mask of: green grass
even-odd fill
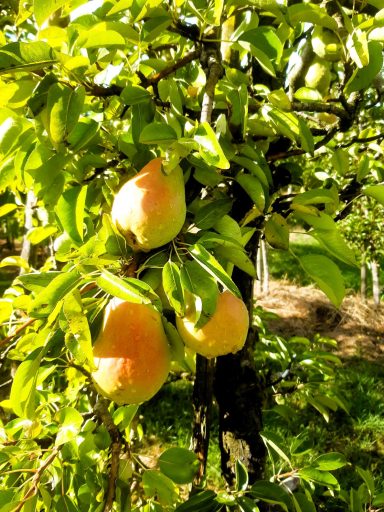
[[[304,233],[294,233],[291,235],[290,248],[290,252],[283,251],[279,250],[269,249],[268,256],[269,268],[271,277],[275,279],[285,279],[299,286],[306,286],[313,283],[311,279],[303,270],[300,265],[298,260],[301,256],[319,254],[327,256],[335,262],[339,267],[343,275],[346,289],[358,292],[360,288],[360,268],[351,266],[335,258],[331,255],[312,237]],[[384,281],[384,261],[382,261],[380,276],[382,284]],[[368,281],[368,292],[370,284]]]

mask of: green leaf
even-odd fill
[[[331,162],[333,165],[335,170],[340,176],[344,176],[348,172],[349,168],[349,157],[348,152],[340,148],[334,151],[331,158]]]
[[[306,213],[299,211],[295,211],[294,217],[308,224],[312,227],[324,231],[332,231],[337,229],[334,221],[331,216],[319,211],[320,210],[315,209],[313,213]]]
[[[99,124],[91,118],[85,118],[80,120],[69,134],[67,138],[68,143],[71,147],[72,151],[76,152],[83,148],[93,140],[99,129]]]
[[[375,483],[374,478],[371,472],[358,466],[356,466],[356,470],[359,475],[363,480],[366,485],[369,492],[372,497],[375,493]],[[383,503],[381,504],[384,504],[384,500]]]
[[[335,19],[327,14],[326,10],[322,7],[318,5],[311,3],[304,4],[300,3],[289,6],[287,10],[287,17],[288,21],[292,27],[296,27],[297,24],[302,23],[310,23],[314,25],[319,25],[328,28],[332,30],[337,30],[337,23]]]
[[[240,508],[240,512],[260,512],[260,510],[256,504],[255,501],[246,496],[241,496],[237,498],[237,502]]]
[[[176,512],[214,512],[214,511],[222,508],[222,506],[215,507],[215,499],[217,495],[214,491],[210,490],[205,490],[193,495],[186,501],[180,505],[176,508]]]
[[[142,482],[145,495],[149,498],[155,497],[163,506],[172,506],[177,500],[177,488],[172,480],[157,470],[147,469],[142,473]]]
[[[263,187],[258,178],[254,176],[247,174],[239,174],[236,176],[236,180],[247,193],[251,198],[254,203],[260,212],[264,212],[265,202],[265,195]]]
[[[194,452],[180,447],[172,447],[163,452],[160,456],[158,460],[160,471],[169,478],[178,484],[184,484],[191,483],[196,475],[200,465],[196,455]]]
[[[180,272],[179,268],[176,264],[169,260],[163,267],[162,276],[162,282],[165,293],[168,299],[171,306],[179,317],[185,315],[185,305],[183,289],[181,283]]]
[[[19,207],[15,204],[13,204],[7,203],[9,204],[4,204],[1,206],[0,207],[0,217],[6,216],[8,214],[12,212],[18,208]]]
[[[375,199],[377,201],[383,205],[384,205],[384,185],[374,185],[363,188],[363,192],[364,194]]]
[[[321,471],[330,471],[338,469],[347,465],[347,461],[344,455],[340,453],[336,452],[331,452],[319,456],[311,463],[311,467],[315,468]]]
[[[207,121],[202,123],[200,123],[194,135],[194,139],[199,145],[199,152],[202,158],[210,165],[223,169],[229,169],[230,165],[212,128]]]
[[[148,102],[151,98],[151,93],[143,87],[130,85],[124,88],[120,95],[121,100],[127,105],[133,105]]]
[[[296,492],[292,494],[292,499],[294,503],[296,511],[297,512],[316,512],[316,508],[312,500],[305,494]]]
[[[113,30],[105,29],[95,29],[82,34],[76,42],[76,46],[90,49],[95,48],[124,48],[126,44],[124,37],[118,32]]]
[[[55,211],[62,226],[65,231],[76,244],[81,244],[83,240],[83,227],[85,211],[85,206],[87,191],[87,186],[73,186],[64,192],[59,199]]]
[[[244,41],[249,42],[256,48],[264,53],[269,59],[277,64],[279,64],[283,51],[283,45],[274,28],[270,26],[260,26],[241,34],[238,39]]]
[[[0,263],[0,268],[2,268],[10,266],[16,266],[28,271],[30,270],[29,264],[20,256],[9,256],[4,258],[3,258]]]
[[[66,336],[66,342],[67,346],[80,364],[84,364],[86,362],[93,368],[93,357],[91,333],[89,327],[87,318],[85,314],[80,294],[77,289],[75,292],[68,293],[64,298],[63,305],[63,312],[68,323],[68,327],[71,335],[70,337]]]
[[[265,481],[260,480],[253,484],[250,490],[251,495],[256,498],[264,502],[274,505],[279,505],[285,512],[289,512],[290,502],[289,497],[286,491],[280,486],[271,482]]]
[[[193,258],[210,274],[226,288],[232,292],[235,295],[240,298],[241,295],[239,290],[232,280],[212,254],[210,254],[202,245],[196,244],[187,250]]]
[[[308,191],[301,193],[295,196],[292,202],[294,204],[306,205],[325,204],[337,204],[337,199],[335,198],[335,194],[332,190],[324,189],[313,189]]]
[[[232,204],[231,199],[227,198],[225,199],[220,199],[212,201],[199,208],[195,216],[195,223],[198,228],[203,229],[208,229],[214,226],[217,221],[217,219],[221,218],[229,212],[231,208]]]
[[[345,240],[339,232],[338,230],[319,230],[317,229],[309,232],[309,234],[314,238],[319,241],[322,246],[326,249],[335,257],[349,265],[357,267],[358,265],[356,259],[355,254],[345,241]]]
[[[59,424],[59,428],[56,436],[55,445],[59,446],[68,442],[75,438],[78,434],[80,432],[83,421],[83,417],[75,408],[69,407],[65,407],[57,412],[55,416],[55,421]]]
[[[73,269],[73,270],[60,273],[49,283],[47,287],[42,289],[35,298],[32,303],[29,312],[30,316],[34,318],[39,318],[48,316],[54,309],[61,299],[78,285],[80,279],[80,275],[77,269]]]
[[[277,249],[281,249],[286,250],[289,248],[289,228],[286,219],[277,213],[273,213],[271,217],[267,221],[265,225],[265,236],[268,243],[273,247]]]
[[[247,469],[243,463],[238,459],[237,458],[235,466],[236,482],[236,491],[244,491],[247,489],[248,485],[248,481],[249,481]]]
[[[353,92],[362,90],[370,86],[372,81],[382,68],[383,63],[382,46],[380,42],[376,41],[371,41],[368,43],[369,57],[369,63],[363,67],[359,68],[355,70],[345,86],[344,93],[348,95]]]
[[[321,471],[312,467],[306,467],[298,471],[298,475],[305,480],[311,482],[328,487],[331,489],[339,489],[339,484],[336,478],[330,473],[326,471]]]
[[[202,300],[200,310],[196,308],[196,327],[199,328],[213,315],[216,309],[219,291],[216,283],[211,274],[197,261],[186,261],[181,268],[180,276],[183,288]]]
[[[13,42],[5,45],[0,48],[0,74],[5,73],[12,73],[22,71],[34,71],[42,69],[55,63],[57,59],[56,58],[53,50],[47,43],[40,41],[36,41],[32,42]]]
[[[17,369],[13,379],[12,387],[10,393],[10,404],[15,414],[20,417],[33,420],[36,413],[36,404],[35,400],[36,390],[36,385],[41,361],[45,352],[45,348],[37,348],[23,361]],[[41,344],[46,343],[52,335],[49,329],[44,329],[38,336],[42,340]]]
[[[340,306],[345,294],[345,289],[342,275],[337,265],[331,260],[323,255],[315,254],[311,255],[303,255],[298,258],[302,267],[312,279],[316,282],[319,287],[328,297],[337,308]]]
[[[260,434],[266,446],[272,448],[291,468],[292,466],[291,461],[284,451],[280,444],[282,440],[278,435],[271,432],[263,432]]]
[[[1,324],[6,321],[8,321],[13,311],[13,307],[11,301],[7,299],[0,299],[0,324]]]
[[[240,165],[244,168],[250,171],[250,173],[259,179],[265,190],[265,192],[268,191],[270,183],[270,172],[268,167],[266,168],[261,165],[250,158],[242,156],[236,156],[232,158],[232,161]],[[268,173],[266,172],[268,169]]]
[[[104,269],[103,269],[100,276],[96,279],[96,283],[101,289],[110,294],[121,299],[129,301],[129,302],[138,303],[150,304],[151,300],[149,296],[153,292],[150,286],[144,282],[134,278],[121,278]]]
[[[129,428],[140,406],[136,404],[130,404],[132,405],[121,406],[116,409],[113,414],[113,421],[116,426],[119,426],[120,430],[124,430]]]
[[[55,146],[64,141],[75,126],[82,111],[85,99],[85,89],[81,86],[74,90],[74,89],[59,83],[54,83],[49,89],[47,99],[47,112],[49,123],[49,135],[52,142]]]
[[[41,226],[34,228],[33,228],[28,232],[27,237],[33,246],[34,245],[38,244],[45,240],[49,237],[57,232],[57,227],[53,225],[49,225],[45,226]]]
[[[33,5],[33,10],[36,21],[40,27],[49,17],[49,16],[62,7],[67,3],[67,0],[34,0]]]
[[[171,359],[179,363],[183,369],[189,372],[194,370],[190,368],[190,367],[186,361],[185,356],[185,345],[176,328],[170,321],[169,323],[165,317],[166,316],[162,316],[162,321],[165,332],[170,346],[171,354]]]
[[[156,144],[169,143],[173,142],[177,140],[177,134],[171,126],[164,123],[154,122],[146,126],[145,126],[140,135],[139,141],[143,144]]]
[[[246,253],[244,249],[233,247],[220,247],[220,246],[215,249],[215,254],[220,257],[230,262],[243,271],[252,277],[256,277],[256,271],[255,264],[251,260]]]

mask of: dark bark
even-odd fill
[[[217,358],[215,375],[214,390],[219,410],[219,441],[221,453],[221,463],[223,475],[230,486],[235,483],[235,466],[236,460],[240,460],[247,468],[250,483],[262,478],[264,473],[266,450],[260,434],[263,427],[262,418],[262,412],[265,393],[265,383],[261,374],[257,372],[254,359],[254,351],[258,336],[256,331],[252,326],[249,331],[245,346],[241,352]],[[254,303],[254,278],[235,268],[233,279],[239,288],[252,320]],[[234,196],[235,200],[232,214],[237,221],[241,220],[252,204],[247,195],[234,184]],[[258,230],[249,245],[249,256],[255,262],[258,244]],[[260,219],[260,224],[264,221]]]
[[[200,490],[204,482],[206,469],[209,445],[212,409],[213,381],[215,363],[215,359],[209,359],[197,354],[196,359],[196,372],[192,399],[194,419],[192,437],[191,448],[197,455],[200,465],[198,473],[195,478],[193,485],[192,492]]]

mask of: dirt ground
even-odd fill
[[[316,333],[336,339],[338,343],[338,352],[341,357],[360,357],[370,360],[384,359],[384,303],[379,307],[375,307],[372,301],[363,302],[358,295],[350,295],[345,298],[340,309],[336,309],[322,292],[313,286],[299,287],[284,281],[271,281],[270,286],[270,292],[259,297],[256,303],[265,309],[279,315],[279,319],[269,320],[268,324],[272,331],[285,337],[296,336],[304,336],[310,338]]]

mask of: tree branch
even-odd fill
[[[362,144],[371,142],[375,141],[384,140],[384,133],[382,133],[377,135],[369,137],[363,138],[359,138],[358,136],[354,137],[349,141],[343,144],[340,144],[336,146],[337,150],[339,148],[344,148],[349,147],[354,144],[357,143],[362,143]]]
[[[36,319],[34,318],[29,318],[26,322],[19,327],[11,334],[1,340],[0,341],[0,348],[9,343],[14,338],[17,336],[30,325],[36,321]]]
[[[13,512],[20,512],[28,500],[37,494],[38,490],[38,486],[43,474],[48,467],[53,461],[59,452],[60,447],[54,447],[52,452],[44,461],[41,465],[35,472],[35,474],[32,479],[32,485],[25,494],[22,500],[20,501],[15,509],[13,509]]]
[[[109,401],[100,397],[94,407],[94,411],[106,428],[112,440],[111,451],[111,462],[108,480],[108,486],[103,512],[111,512],[113,508],[113,504],[116,491],[116,482],[118,475],[120,456],[122,446],[122,442],[120,433],[113,421],[113,419],[108,409]]]
[[[344,109],[337,106],[331,103],[302,102],[298,101],[292,101],[292,108],[294,111],[327,113],[335,115],[341,119],[350,120],[350,113]]]

